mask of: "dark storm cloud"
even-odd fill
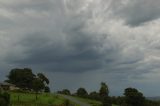
[[[37,4],[37,1],[31,2],[23,1],[25,2],[8,3],[5,5],[3,5],[6,9],[11,8],[15,15],[23,15],[17,19],[12,13],[8,12],[8,16],[13,16],[14,20],[9,19],[15,23],[12,27],[16,32],[12,33],[16,40],[11,44],[15,46],[7,52],[5,60],[9,63],[21,66],[29,65],[47,69],[51,71],[84,72],[84,71],[97,70],[104,70],[108,72],[112,72],[114,70],[126,70],[134,68],[136,63],[143,60],[143,55],[135,54],[131,57],[128,51],[124,54],[122,52],[124,48],[128,48],[126,46],[120,47],[123,43],[117,42],[114,38],[115,35],[111,33],[109,35],[107,30],[101,34],[101,27],[106,26],[102,24],[99,28],[96,28],[97,24],[93,22],[99,20],[98,17],[94,17],[94,13],[92,11],[95,9],[99,10],[99,7],[94,9],[94,3],[85,10],[82,9],[88,7],[83,7],[84,2],[75,2],[68,0],[67,5],[70,8],[66,7],[64,8],[65,3],[56,1],[52,2],[49,0],[47,1],[39,1]],[[95,31],[91,32],[83,29],[87,29],[90,28]],[[101,0],[103,1],[97,2],[100,6],[105,1]],[[48,15],[42,15],[44,10]],[[103,20],[103,14],[99,14],[102,18]],[[129,19],[127,15],[125,19]],[[24,36],[20,39],[19,36]],[[77,7],[74,6],[76,3]],[[126,11],[119,12],[122,13]],[[24,12],[27,11],[27,14]],[[17,11],[21,11],[20,13]],[[89,23],[91,20],[91,24]],[[13,27],[15,25],[17,27]]]
[[[19,66],[28,65],[35,66],[46,69],[49,71],[58,71],[77,72],[81,72],[95,70],[99,69],[103,67],[104,61],[104,52],[99,52],[99,50],[103,44],[99,41],[98,42],[94,36],[98,36],[96,35],[92,35],[86,31],[82,30],[85,28],[85,24],[89,18],[88,15],[84,14],[75,14],[68,16],[65,17],[67,18],[61,18],[65,16],[64,12],[66,11],[64,9],[60,15],[56,10],[51,16],[53,19],[49,20],[49,22],[53,20],[55,24],[48,24],[47,28],[42,27],[42,31],[39,31],[39,27],[40,27],[41,30],[41,26],[29,26],[30,27],[36,30],[38,29],[38,32],[36,31],[31,30],[27,29],[28,30],[25,30],[30,32],[25,32],[26,34],[22,39],[15,44],[15,45],[19,45],[20,47],[25,49],[19,54],[23,54],[22,56],[17,54],[17,56],[11,54],[10,52],[6,57],[6,59],[9,63],[14,64]],[[52,13],[52,8],[51,10],[47,10],[47,11]],[[35,10],[34,8],[30,8],[31,10]],[[49,2],[44,2],[49,4],[51,3]],[[43,8],[43,5],[39,7]],[[24,26],[27,28],[29,27]],[[44,10],[46,10],[45,7]]]
[[[48,71],[61,71],[76,72],[80,72],[94,70],[98,69],[102,67],[103,59],[103,54],[99,52],[99,50],[95,48],[101,47],[100,46],[100,42],[96,42],[92,40],[92,38],[85,33],[81,31],[81,28],[77,29],[73,28],[66,32],[67,36],[66,37],[66,41],[63,46],[59,41],[57,45],[54,41],[48,37],[44,36],[48,33],[39,32],[41,33],[36,33],[29,35],[23,39],[20,43],[22,47],[26,48],[26,51],[24,52],[26,56],[26,58],[13,58],[10,61],[11,57],[8,57],[9,61],[15,64],[17,63],[18,64],[23,66],[23,64],[38,65],[42,68],[48,69]]]

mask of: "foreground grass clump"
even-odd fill
[[[25,105],[30,106],[41,106],[52,105],[56,106],[55,105],[59,106],[57,105],[63,105],[65,103],[65,99],[56,95],[52,94],[45,93],[39,94],[38,93],[38,98],[36,101],[36,95],[33,93],[18,93],[12,92],[10,93],[11,97],[11,102],[12,106],[23,106],[23,105],[27,106]]]

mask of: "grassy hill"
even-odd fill
[[[36,97],[34,93],[16,93],[12,92],[10,93],[11,97],[11,102],[12,106],[41,106],[52,105],[57,106],[65,104],[66,99],[63,98],[53,94],[49,94],[45,93],[41,94],[38,94],[38,98],[36,101]]]

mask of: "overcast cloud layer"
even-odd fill
[[[127,87],[135,87],[142,91],[147,96],[160,96],[159,90],[160,88],[159,82],[160,78],[160,28],[159,30],[160,22],[160,0],[0,0],[0,66],[1,68],[0,75],[2,81],[12,68],[19,67],[19,68],[28,67],[32,68],[34,72],[42,72],[49,76],[52,83],[50,87],[54,90],[66,88],[71,90],[75,90],[80,87],[84,87],[90,91],[94,90],[98,90],[100,82],[103,81],[109,85],[111,95],[122,95],[123,90]]]

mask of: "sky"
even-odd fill
[[[160,78],[160,9],[160,0],[0,0],[0,80],[5,80],[7,75],[12,68],[31,68],[34,73],[43,72],[50,80],[50,86],[53,91],[61,90],[66,88],[74,92],[80,87],[84,87],[89,92],[99,90],[101,81],[106,82],[110,90],[110,95],[123,95],[124,89],[128,87],[135,87],[146,96],[160,96],[160,86],[159,82]]]

